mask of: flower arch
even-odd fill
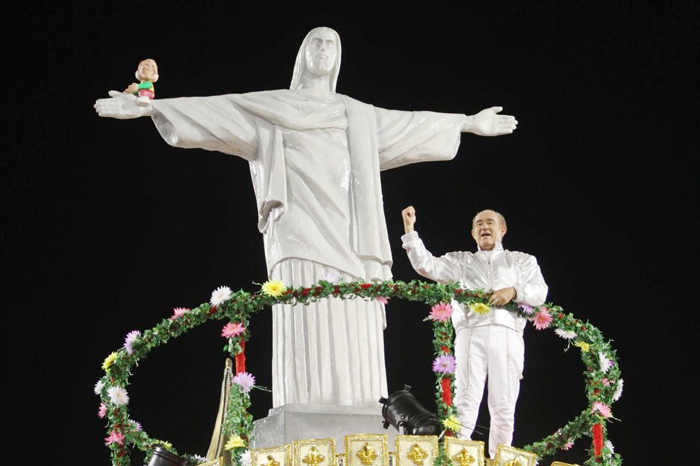
[[[450,319],[452,300],[462,303],[476,312],[489,312],[488,302],[491,292],[480,290],[463,290],[457,284],[447,285],[417,281],[342,282],[336,283],[323,280],[312,286],[288,289],[279,281],[266,282],[259,291],[251,294],[243,290],[233,292],[227,287],[221,287],[214,291],[210,301],[192,309],[176,308],[173,315],[142,333],[137,330],[126,335],[124,347],[107,356],[102,366],[105,373],[94,387],[101,400],[98,415],[108,419],[108,436],[104,439],[111,452],[113,466],[124,466],[130,464],[129,446],[133,446],[150,456],[157,445],[178,453],[171,443],[150,437],[137,422],[129,418],[127,388],[133,367],[152,350],[211,320],[230,320],[222,329],[222,336],[229,340],[224,349],[232,355],[235,361],[234,382],[231,389],[227,412],[222,427],[223,435],[227,438],[226,449],[234,461],[239,462],[247,447],[252,429],[252,417],[247,410],[250,406],[249,392],[255,379],[245,371],[245,342],[249,336],[247,329],[251,316],[262,308],[278,304],[306,304],[323,299],[377,299],[384,302],[391,298],[422,302],[432,307],[427,319],[433,321],[435,359],[432,367],[436,375],[436,398],[438,414],[449,436],[460,428],[456,418],[456,410],[452,403],[454,375],[453,352],[453,330]],[[579,349],[585,368],[587,407],[582,413],[552,434],[523,448],[537,454],[540,459],[571,447],[575,441],[584,436],[592,436],[592,446],[586,465],[618,465],[622,463],[621,455],[615,453],[607,435],[606,425],[612,418],[611,406],[621,395],[623,382],[615,351],[597,328],[588,322],[581,321],[557,305],[549,304],[538,307],[509,303],[506,308],[528,318],[538,330],[553,329],[557,335]],[[451,460],[443,455],[435,463],[448,466]],[[190,455],[183,455],[195,465],[201,458]]]

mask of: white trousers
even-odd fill
[[[476,425],[479,409],[483,395],[486,380],[488,380],[488,404],[491,421],[488,447],[491,458],[495,458],[497,444],[511,445],[514,428],[515,405],[518,397],[524,362],[524,344],[522,334],[505,326],[493,325],[485,326],[462,328],[457,331],[455,342],[455,353],[457,365],[455,383],[455,403],[462,428],[459,433],[460,438],[470,439]]]

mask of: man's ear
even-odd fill
[[[501,230],[502,234],[502,237],[504,237],[507,231],[507,227],[506,226],[502,226]]]
[[[473,238],[477,243],[478,245],[478,237],[476,232],[474,228],[473,227],[470,231]]]

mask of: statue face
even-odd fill
[[[501,242],[507,230],[496,213],[490,210],[486,210],[479,213],[474,219],[473,227],[471,232],[474,239],[482,250],[492,250],[497,242]]]
[[[337,53],[337,45],[335,35],[330,29],[320,29],[314,33],[309,40],[305,50],[305,58],[307,71],[316,76],[325,76],[332,72],[335,65]]]
[[[151,59],[146,59],[141,62],[138,69],[140,74],[145,80],[149,81],[153,81],[158,74],[158,69],[157,65],[155,61]]]

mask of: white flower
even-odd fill
[[[624,382],[623,379],[619,379],[617,383],[616,389],[614,393],[613,394],[613,401],[618,401],[621,396],[622,395]]]
[[[240,461],[240,465],[243,466],[251,466],[252,464],[252,459],[250,450],[246,450],[241,454]]]
[[[576,337],[578,335],[573,331],[569,331],[557,328],[556,330],[555,328],[555,333],[560,337],[567,340],[570,340]]]
[[[199,455],[193,455],[192,459],[197,462],[195,463],[197,464],[204,463],[206,460],[206,458]]]
[[[614,455],[614,447],[610,440],[606,440],[604,444],[605,448],[610,452],[610,456]]]
[[[128,404],[129,400],[128,394],[126,390],[122,387],[114,386],[107,389],[109,398],[114,405],[119,406]]]
[[[604,373],[605,373],[612,367],[613,363],[603,352],[599,352],[599,356],[600,370]]]
[[[100,395],[104,387],[104,382],[101,380],[100,380],[95,384],[94,388],[94,392],[96,395]]]
[[[330,283],[336,284],[339,280],[339,276],[334,273],[330,272],[329,271],[326,275],[325,280],[329,282]]]
[[[213,306],[217,306],[229,299],[230,299],[232,292],[230,288],[225,286],[221,286],[212,292],[212,296],[211,297],[210,302]]]

